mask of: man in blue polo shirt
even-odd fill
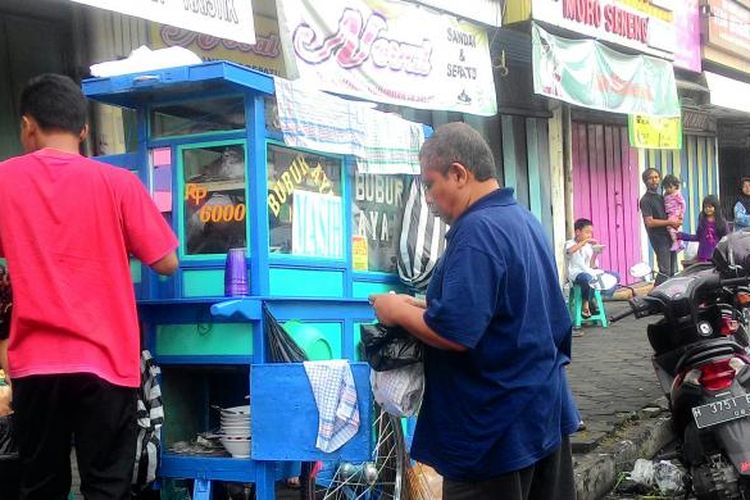
[[[571,324],[558,283],[556,267],[549,243],[539,222],[515,201],[512,189],[499,189],[492,152],[477,131],[462,123],[451,123],[438,128],[419,153],[428,202],[451,227],[447,235],[447,248],[433,275],[424,305],[405,295],[379,295],[370,297],[380,322],[403,327],[425,343],[425,392],[411,451],[413,458],[432,466],[444,476],[444,500],[501,500],[566,500],[575,498],[569,435],[576,431],[580,419],[567,383],[564,366],[570,361]]]

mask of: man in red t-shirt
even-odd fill
[[[67,77],[50,74],[31,79],[20,97],[21,141],[27,154],[0,163],[0,255],[6,258],[13,288],[13,306],[7,366],[12,381],[17,443],[22,470],[21,499],[57,500],[66,498],[71,484],[70,453],[71,437],[75,445],[81,480],[81,491],[87,500],[111,500],[128,498],[136,445],[136,392],[140,382],[140,338],[128,255],[133,255],[160,274],[169,275],[177,269],[176,238],[135,174],[85,158],[78,150],[88,131],[86,101],[77,85]]]

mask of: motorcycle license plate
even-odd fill
[[[741,418],[750,416],[750,394],[748,394],[710,403],[692,408],[693,417],[698,428],[706,428]]]

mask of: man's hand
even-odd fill
[[[679,229],[683,222],[682,218],[676,218],[670,217],[668,220],[670,226],[676,229]]]
[[[387,326],[400,326],[426,344],[436,348],[449,351],[460,352],[466,351],[467,347],[442,337],[428,326],[424,319],[426,305],[424,301],[418,300],[408,295],[389,293],[389,294],[370,295],[369,300],[373,307],[379,322]]]
[[[410,295],[389,293],[390,294],[384,294],[370,295],[369,300],[373,307],[378,320],[383,324],[387,326],[391,326],[398,325],[398,319],[405,307],[419,307],[416,300]]]

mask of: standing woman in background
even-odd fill
[[[734,229],[737,231],[750,228],[750,177],[742,177],[740,183],[741,191],[737,202],[734,207]]]

